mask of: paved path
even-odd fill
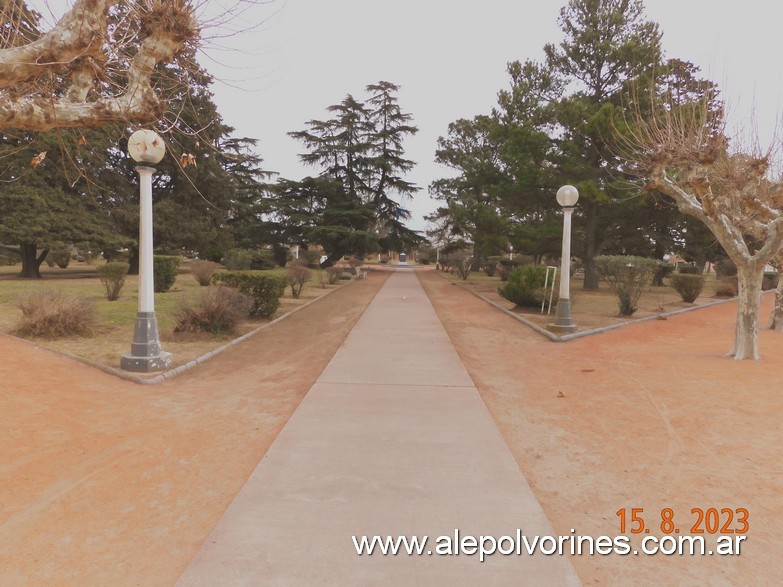
[[[392,275],[345,341],[183,574],[177,585],[377,585],[381,584],[472,585],[579,585],[579,581],[567,559],[555,556],[490,556],[481,564],[476,556],[357,556],[352,535],[430,536],[426,550],[435,550],[437,537],[455,535],[516,536],[517,529],[529,537],[554,533],[468,375],[413,271],[401,270]]]

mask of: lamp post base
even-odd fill
[[[171,353],[163,352],[161,349],[155,312],[138,312],[134,332],[134,340],[131,346],[131,353],[122,355],[120,362],[121,369],[134,372],[145,373],[164,370],[170,367],[172,363]]]
[[[576,332],[578,327],[573,321],[571,317],[571,306],[570,299],[566,298],[560,298],[558,301],[556,319],[554,323],[550,323],[545,326],[547,330],[556,334],[561,335],[568,334]]]

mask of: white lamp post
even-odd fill
[[[151,130],[138,130],[131,135],[128,142],[128,153],[140,165],[136,167],[140,180],[139,276],[139,288],[138,309],[131,352],[121,356],[121,369],[137,372],[149,372],[163,370],[171,365],[171,355],[161,350],[154,304],[153,241],[152,200],[152,176],[155,169],[149,166],[159,163],[165,154],[165,146],[161,137]]]
[[[574,333],[577,329],[577,325],[573,321],[571,315],[570,290],[571,232],[571,216],[579,197],[578,191],[574,186],[566,185],[558,190],[556,197],[559,204],[563,207],[564,217],[560,279],[559,297],[555,322],[547,325],[547,329],[558,334]]]

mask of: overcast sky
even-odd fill
[[[316,172],[299,164],[300,145],[285,133],[303,129],[307,120],[328,118],[325,107],[340,102],[348,92],[359,98],[367,84],[383,80],[400,85],[399,100],[403,110],[412,114],[420,132],[406,142],[406,154],[418,164],[408,178],[423,189],[408,205],[414,211],[413,228],[424,229],[423,215],[437,207],[426,192],[430,182],[450,173],[433,162],[437,138],[445,134],[450,121],[489,112],[495,104],[497,91],[507,86],[506,63],[513,60],[543,59],[543,45],[562,40],[556,17],[567,0],[484,0],[466,3],[447,0],[277,0],[251,9],[243,18],[250,23],[265,22],[256,30],[221,41],[231,48],[222,52],[208,42],[202,62],[222,81],[214,85],[215,99],[225,120],[236,129],[236,135],[258,138],[258,153],[265,161],[265,167],[293,180]],[[724,8],[712,0],[644,0],[647,16],[661,25],[665,55],[699,64],[705,76],[719,83],[729,103],[732,124],[748,126],[753,110],[762,141],[770,141],[783,100],[783,64],[781,60],[780,30],[783,7],[767,0],[745,0]]]

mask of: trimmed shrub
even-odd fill
[[[299,263],[293,263],[287,269],[287,278],[293,298],[298,299],[306,283],[310,280],[312,273],[310,269],[304,265]]]
[[[510,273],[504,286],[498,288],[498,293],[504,298],[518,306],[541,306],[542,302],[549,297],[544,287],[546,279],[546,267],[541,265],[523,265],[513,269]],[[556,292],[553,299],[557,298]]]
[[[645,287],[649,285],[658,268],[659,264],[658,260],[641,257],[629,256],[599,256],[594,259],[597,270],[609,283],[618,298],[619,311],[621,316],[632,316],[638,309],[638,301]]]
[[[253,251],[251,258],[250,270],[269,270],[277,268],[272,251],[264,249],[265,250]]]
[[[272,250],[266,250],[232,249],[224,255],[223,264],[230,270],[267,270],[277,268]]]
[[[156,255],[153,257],[154,289],[154,293],[165,293],[174,285],[181,260],[181,257],[173,256]]]
[[[119,299],[121,292],[125,284],[125,279],[129,270],[129,264],[122,262],[110,262],[96,267],[101,282],[105,288],[107,300],[112,301]]]
[[[67,268],[70,262],[71,258],[71,249],[61,247],[50,250],[46,257],[47,262],[50,260],[60,268],[63,269]]]
[[[727,277],[733,277],[737,276],[737,267],[731,259],[724,259],[719,261],[714,264],[714,268],[716,273],[716,276],[720,278]]]
[[[95,309],[91,299],[68,295],[60,291],[52,290],[44,290],[21,296],[15,305],[22,311],[22,318],[15,331],[18,335],[49,338],[55,338],[76,335],[91,335],[96,316]]]
[[[197,259],[192,261],[190,265],[192,275],[201,286],[209,286],[213,276],[219,267],[218,263],[211,261]]]
[[[223,264],[230,270],[249,270],[252,262],[252,252],[245,249],[234,249],[229,251],[224,255]]]
[[[699,275],[703,273],[700,267],[692,265],[683,265],[678,268],[678,273],[682,274],[691,275]]]
[[[281,272],[237,271],[215,273],[213,277],[213,283],[235,288],[252,300],[250,313],[257,316],[268,317],[274,314],[277,310],[282,296],[288,283],[286,274]]]
[[[763,277],[762,284],[762,290],[767,290],[776,289],[778,285],[779,279],[778,273],[774,272],[765,272]]]
[[[183,298],[174,316],[176,321],[175,332],[209,332],[213,334],[233,333],[238,323],[248,316],[252,304],[252,300],[233,288],[222,286],[213,286],[199,292],[195,305],[190,305]]]
[[[689,303],[693,303],[702,292],[705,282],[705,275],[677,274],[673,274],[670,279],[671,285],[680,295],[683,301]]]

